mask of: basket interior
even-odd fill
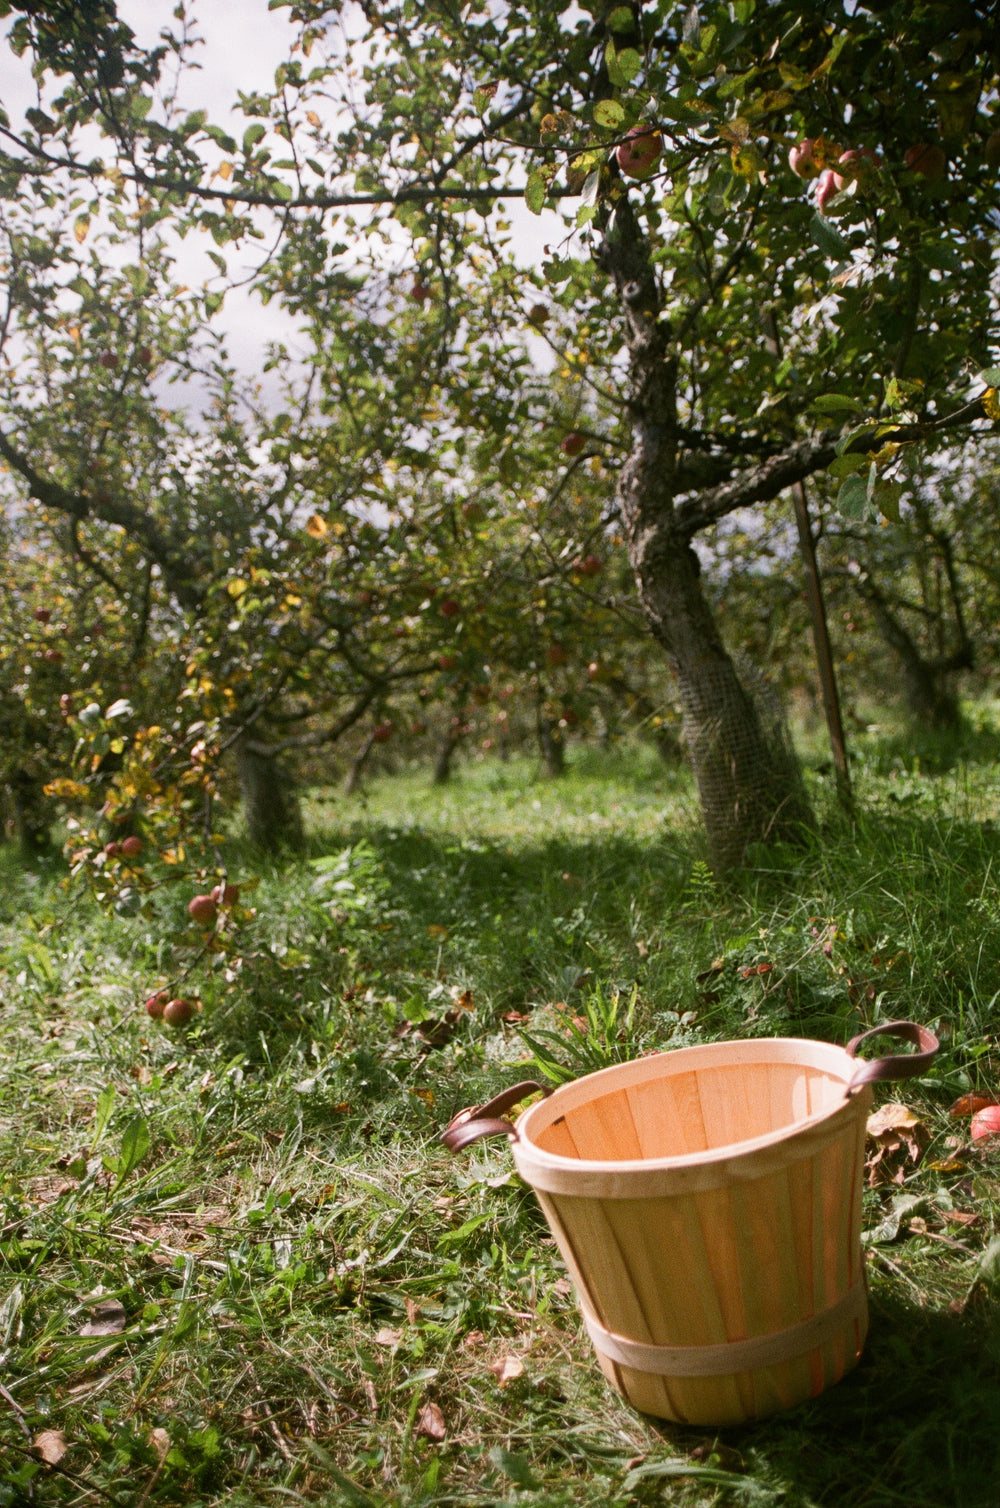
[[[531,1142],[546,1153],[589,1160],[626,1160],[679,1157],[713,1150],[776,1132],[843,1106],[845,1079],[796,1062],[736,1062],[677,1073],[659,1073],[572,1105],[545,1126],[531,1133]]]

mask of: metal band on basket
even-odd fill
[[[783,1362],[805,1353],[833,1338],[849,1323],[863,1315],[866,1305],[866,1286],[860,1281],[835,1304],[820,1314],[782,1330],[744,1340],[706,1346],[659,1346],[635,1341],[608,1331],[584,1310],[583,1317],[587,1331],[596,1349],[609,1360],[637,1370],[667,1377],[705,1377],[749,1371]]]

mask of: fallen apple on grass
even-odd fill
[[[1000,1135],[1000,1105],[988,1105],[976,1111],[971,1120],[971,1137],[976,1141]]]

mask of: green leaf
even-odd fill
[[[828,473],[835,478],[843,478],[867,467],[869,463],[866,455],[855,453],[836,457],[827,469]]]
[[[899,523],[901,518],[899,505],[905,484],[901,481],[897,481],[881,479],[876,482],[872,491],[873,502],[885,518],[894,523]]]
[[[979,380],[991,387],[1000,387],[1000,368],[996,367],[985,370],[979,374]]]
[[[143,1116],[138,1115],[129,1123],[123,1135],[121,1154],[117,1167],[118,1178],[116,1187],[120,1185],[146,1155],[150,1148],[151,1138],[148,1124]]]
[[[838,440],[836,447],[837,455],[844,455],[852,448],[855,441],[863,437],[874,438],[882,427],[874,421],[867,421],[854,427]]]
[[[690,1478],[719,1485],[747,1484],[748,1478],[719,1467],[697,1464],[681,1459],[644,1464],[630,1471],[622,1483],[623,1490],[631,1493],[643,1481],[656,1478],[663,1479]]]
[[[633,29],[635,22],[632,10],[626,6],[621,6],[613,10],[607,19],[608,28],[613,31],[620,32],[627,32]]]
[[[627,84],[627,80],[619,66],[617,51],[613,39],[609,37],[605,49],[605,63],[610,81],[615,88],[622,88]]]
[[[626,116],[624,108],[618,102],[608,99],[598,101],[593,110],[593,119],[597,125],[609,130],[618,130],[624,123]]]
[[[98,1144],[106,1128],[112,1113],[116,1096],[116,1091],[113,1084],[108,1084],[98,1097],[96,1104],[96,1112],[92,1143],[94,1147]]]
[[[454,1230],[445,1233],[437,1242],[436,1249],[440,1250],[461,1242],[487,1221],[494,1218],[492,1210],[472,1217]]]
[[[266,127],[261,123],[255,123],[247,128],[243,137],[243,149],[244,153],[249,153],[252,149],[266,134]]]
[[[855,474],[846,478],[838,491],[836,502],[837,509],[847,518],[862,519],[869,514],[869,504],[867,478]]]
[[[562,282],[569,278],[572,272],[571,263],[563,259],[554,258],[542,264],[542,272],[547,282],[552,284]]]
[[[495,1468],[506,1476],[519,1487],[526,1490],[535,1491],[541,1488],[542,1484],[532,1474],[528,1458],[522,1454],[509,1451],[500,1445],[490,1449],[489,1458]]]
[[[547,180],[543,174],[535,172],[529,176],[525,191],[525,202],[530,212],[537,215],[541,213],[548,187]]]
[[[811,407],[819,412],[832,413],[847,411],[857,413],[864,412],[864,405],[856,399],[840,393],[829,393],[818,396],[812,403]]]
[[[643,60],[641,54],[633,48],[626,48],[616,56],[618,68],[626,83],[630,82],[641,72],[643,65]]]
[[[833,227],[830,222],[816,212],[810,222],[810,234],[813,241],[824,254],[845,262],[851,260],[852,250],[850,245]]]

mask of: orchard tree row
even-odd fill
[[[6,466],[8,583],[3,628],[9,774],[29,827],[43,787],[71,813],[71,860],[108,904],[151,905],[162,876],[114,851],[129,835],[203,887],[226,882],[219,813],[235,768],[253,832],[265,843],[296,832],[286,768],[350,742],[352,754],[434,729],[442,762],[491,705],[499,739],[515,705],[557,763],[560,740],[596,707],[606,728],[624,709],[652,728],[666,707],[656,655],[674,686],[716,866],[738,865],[752,842],[796,833],[811,813],[781,728],[731,652],[777,591],[802,612],[786,542],[762,560],[791,490],[809,481],[833,586],[909,666],[907,685],[945,706],[948,676],[973,658],[969,584],[988,558],[958,515],[959,487],[939,505],[943,469],[993,436],[997,417],[998,33],[992,7],[942,0],[902,4],[598,4],[559,16],[544,4],[288,4],[299,37],[268,92],[240,95],[241,132],[223,110],[181,110],[178,83],[196,57],[196,15],[179,4],[155,49],[145,51],[108,1],[5,4],[11,52],[37,80],[37,105],[0,125],[6,301],[1,329],[0,454]],[[290,347],[261,352],[261,382],[239,377],[227,358],[221,320],[252,255],[254,294],[295,322]],[[536,267],[515,254],[525,213],[544,216],[548,248]],[[180,276],[180,253],[203,256],[205,277]],[[975,526],[991,538],[992,499]]]

